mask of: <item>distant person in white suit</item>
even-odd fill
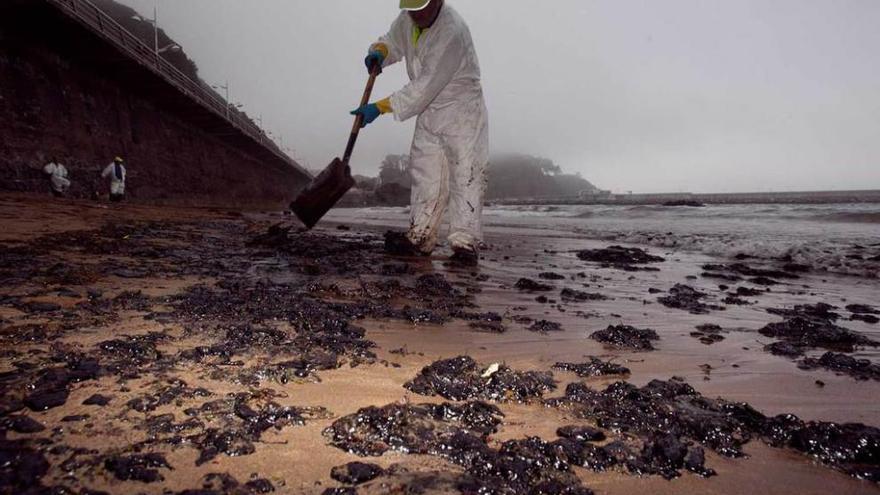
[[[68,172],[66,168],[57,158],[53,157],[50,162],[43,167],[43,172],[48,175],[53,196],[58,197],[64,197],[71,184],[70,180],[68,178]]]
[[[110,178],[110,201],[117,202],[122,201],[125,197],[125,192],[126,170],[123,159],[117,156],[103,171],[101,175],[102,178]]]

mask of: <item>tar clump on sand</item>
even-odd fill
[[[690,336],[697,339],[702,343],[706,345],[711,345],[724,340],[726,338],[721,334],[723,331],[719,325],[713,324],[701,324],[696,327],[696,331],[690,333]]]
[[[149,453],[147,454],[136,454],[124,456],[115,456],[105,460],[105,467],[110,472],[119,480],[134,480],[149,483],[165,480],[159,471],[159,468],[172,469],[163,455],[156,453]]]
[[[399,256],[416,256],[420,255],[418,250],[406,236],[404,232],[399,232],[389,231],[385,233],[384,240],[384,248],[387,253]]]
[[[805,358],[798,363],[798,368],[809,370],[820,368],[851,376],[859,380],[876,380],[880,381],[880,367],[867,359],[859,359],[841,353],[827,352],[818,358]]]
[[[6,493],[14,494],[23,493],[41,493],[42,488],[41,479],[48,472],[50,465],[44,454],[39,450],[28,445],[26,441],[8,440],[4,432],[0,437],[0,487]]]
[[[561,291],[560,296],[564,302],[575,302],[598,301],[603,301],[608,299],[607,296],[597,293],[590,293],[568,288],[566,288]]]
[[[234,477],[227,473],[218,473],[214,472],[204,476],[200,489],[191,489],[173,493],[172,495],[257,495],[269,493],[277,493],[274,485],[270,480],[253,476],[246,482],[242,483]]]
[[[567,386],[565,396],[547,401],[549,405],[570,409],[581,417],[594,421],[601,428],[637,436],[642,442],[641,449],[622,456],[629,471],[656,473],[668,477],[681,467],[707,476],[712,470],[703,466],[704,456],[701,447],[690,445],[691,440],[726,457],[742,457],[742,446],[755,438],[762,438],[772,446],[790,448],[804,453],[854,476],[880,482],[880,429],[860,424],[841,424],[821,422],[803,422],[793,415],[765,416],[746,404],[703,397],[683,381],[674,379],[667,381],[655,380],[640,388],[625,382],[616,382],[600,392],[578,382]]]
[[[452,452],[452,446],[447,443],[454,440],[460,443],[465,440],[474,439],[480,442],[488,435],[497,431],[503,415],[497,407],[483,402],[469,402],[459,405],[447,403],[437,404],[392,404],[382,407],[369,407],[360,410],[355,414],[338,419],[324,431],[324,435],[334,446],[361,456],[378,456],[390,450],[412,453],[439,455],[447,449],[454,455],[467,455],[466,451]]]
[[[354,485],[361,484],[374,479],[383,474],[384,470],[379,466],[371,463],[355,462],[351,462],[344,465],[334,467],[331,471],[331,478],[342,483]]]
[[[554,286],[535,281],[531,279],[525,278],[521,278],[515,283],[515,288],[527,292],[543,292],[550,291],[554,290]]]
[[[780,339],[765,346],[765,350],[773,354],[794,359],[803,356],[808,351],[819,349],[830,351],[818,358],[806,357],[799,362],[799,368],[810,370],[820,368],[852,376],[860,380],[876,379],[878,375],[878,366],[865,359],[857,359],[846,355],[854,352],[860,347],[878,347],[880,343],[834,323],[842,316],[835,311],[836,307],[823,303],[818,303],[813,305],[798,305],[789,309],[767,309],[770,313],[782,316],[784,321],[770,323],[759,329],[759,333],[765,336]]]
[[[658,298],[658,301],[665,306],[688,311],[693,314],[706,314],[713,310],[724,310],[725,308],[717,305],[707,304],[703,301],[709,295],[683,284],[677,284],[669,290],[669,294]]]
[[[728,265],[720,264],[707,264],[702,267],[706,272],[702,275],[708,277],[721,278],[733,282],[742,280],[745,277],[752,277],[747,279],[754,284],[768,286],[777,285],[781,283],[776,279],[787,279],[791,280],[801,278],[798,274],[794,273],[800,266],[792,264],[783,266],[783,269],[765,269],[752,267],[744,263],[733,263]]]
[[[580,260],[597,263],[602,267],[618,269],[628,271],[653,271],[658,269],[644,265],[653,263],[665,262],[664,258],[650,254],[643,250],[638,248],[627,248],[619,246],[612,246],[602,249],[584,250],[577,252],[577,256]]]
[[[880,323],[880,317],[876,316],[880,314],[880,310],[877,309],[869,305],[861,304],[852,304],[846,306],[846,309],[851,312],[850,320],[855,321],[860,321],[871,324],[875,324]]]
[[[404,385],[409,390],[422,395],[431,396],[438,395],[447,399],[459,401],[477,399],[504,402],[525,402],[542,397],[544,392],[554,390],[556,385],[551,373],[534,371],[520,372],[503,365],[494,364],[488,367],[482,367],[469,356],[460,356],[455,358],[440,360],[422,369],[418,376]]]
[[[630,371],[628,368],[590,356],[589,362],[581,363],[571,363],[557,362],[552,368],[563,371],[569,371],[575,373],[580,377],[590,377],[614,375],[629,375]]]
[[[459,492],[466,493],[552,493],[578,495],[592,494],[573,473],[568,456],[553,443],[534,438],[506,441],[497,449],[488,446],[487,436],[495,432],[501,421],[501,412],[492,406],[479,402],[468,402],[460,405],[439,404],[404,405],[392,404],[381,408],[369,407],[336,421],[323,433],[335,447],[363,456],[378,456],[389,450],[438,456],[462,467],[466,472],[453,482]]]
[[[627,325],[612,325],[603,330],[593,332],[590,336],[592,339],[612,346],[643,351],[649,351],[654,350],[653,341],[659,340],[658,334],[653,329],[640,329]]]
[[[546,320],[538,320],[533,322],[527,329],[532,332],[540,333],[545,334],[552,332],[556,332],[563,331],[562,325],[560,323]]]
[[[710,477],[715,472],[705,465],[704,447],[728,457],[743,457],[742,446],[755,438],[762,438],[770,445],[795,449],[855,476],[876,480],[880,470],[880,430],[859,424],[805,423],[790,414],[769,418],[745,404],[705,398],[684,382],[674,379],[666,382],[656,380],[641,388],[620,381],[600,392],[578,383],[569,385],[564,396],[545,401],[548,406],[569,409],[578,416],[596,423],[600,429],[585,425],[571,425],[558,429],[560,438],[551,442],[535,438],[508,441],[493,449],[486,438],[500,425],[500,411],[480,402],[470,402],[460,405],[389,405],[382,408],[370,407],[336,421],[324,432],[333,445],[361,456],[378,456],[389,450],[440,456],[465,468],[468,483],[493,493],[532,493],[536,486],[557,486],[566,493],[580,485],[570,474],[571,466],[578,466],[600,471],[617,467],[634,474],[656,474],[671,480],[685,470]],[[607,430],[624,436],[600,445],[608,437]],[[462,359],[471,371],[477,366]]]
[[[189,408],[183,412],[191,418],[182,427],[170,423],[161,431],[171,435],[163,440],[173,445],[180,441],[180,430],[188,430],[188,424],[193,424],[193,420],[203,421],[210,426],[194,434],[182,438],[187,443],[193,445],[201,451],[195,465],[200,465],[213,459],[221,454],[233,457],[252,454],[256,449],[255,444],[259,442],[263,434],[270,429],[279,430],[289,426],[302,426],[309,419],[329,417],[329,413],[322,408],[303,408],[279,405],[274,399],[276,394],[270,390],[264,390],[257,393],[241,392],[227,398],[206,402],[197,408]]]

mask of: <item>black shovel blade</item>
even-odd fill
[[[310,229],[316,225],[320,220],[355,184],[349,165],[336,157],[309,185],[291,204],[290,208],[305,225]]]

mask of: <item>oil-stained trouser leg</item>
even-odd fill
[[[438,233],[449,198],[449,168],[443,146],[439,137],[428,131],[422,126],[421,122],[417,122],[411,153],[410,173],[412,178],[411,209],[411,218],[410,229],[406,236],[423,254],[432,252],[437,243]]]
[[[460,128],[453,135],[445,136],[446,148],[450,171],[450,198],[449,203],[450,233],[448,240],[453,249],[475,250],[482,240],[482,216],[483,202],[488,180],[488,126],[484,104],[480,101],[472,103]]]

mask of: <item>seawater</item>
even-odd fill
[[[584,205],[553,205],[491,206],[484,209],[484,223],[487,228],[493,227],[543,229],[574,234],[580,237],[617,242],[695,251],[722,257],[749,256],[760,260],[792,262],[805,265],[816,271],[875,278],[880,277],[880,204],[780,204],[712,205],[700,207]],[[371,208],[360,210],[360,218],[406,218],[406,208]]]

